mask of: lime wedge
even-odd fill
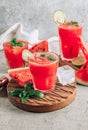
[[[64,23],[66,20],[66,16],[63,10],[58,10],[54,12],[54,19],[55,23],[60,24],[60,23]]]
[[[85,65],[86,60],[84,56],[80,56],[78,57],[74,57],[72,60],[72,64],[75,66],[80,68],[84,63]]]
[[[26,50],[23,50],[22,55],[22,59],[27,62],[28,62],[29,57],[30,59],[34,59],[34,55],[28,50],[24,49]]]

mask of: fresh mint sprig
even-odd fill
[[[45,95],[41,92],[37,90],[34,90],[33,85],[33,83],[29,82],[27,82],[24,87],[24,89],[18,88],[17,88],[10,92],[9,93],[11,96],[18,97],[20,98],[22,103],[24,103],[28,100],[26,99],[33,98],[43,98],[44,96]]]
[[[49,59],[47,60],[56,61],[56,57],[55,59],[54,57],[50,55],[47,57]]]
[[[42,57],[46,57],[48,55],[46,54],[41,54],[40,56]]]
[[[16,38],[14,38],[10,41],[10,45],[13,46],[24,46],[24,43],[20,42],[18,42]]]
[[[75,21],[70,21],[69,24],[73,24],[79,26],[79,23]]]
[[[48,60],[55,61],[56,61],[56,57],[55,59],[53,56],[42,53],[40,56],[45,58],[45,56]]]

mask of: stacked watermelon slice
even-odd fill
[[[75,75],[76,79],[76,82],[83,85],[88,86],[88,61],[77,71],[76,71]]]
[[[27,82],[32,82],[32,77],[29,67],[25,67],[23,68],[9,69],[8,72],[9,76],[14,80],[19,83],[20,86],[24,86]]]
[[[48,41],[47,40],[43,40],[45,41],[41,41],[40,43],[34,45],[33,47],[28,50],[33,53],[36,52],[47,52],[48,50]]]

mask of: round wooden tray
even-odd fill
[[[14,82],[16,81],[11,80],[8,85],[7,88],[8,97],[11,103],[15,106],[26,111],[37,112],[48,112],[60,109],[68,105],[73,101],[74,101],[74,100],[76,96],[76,87],[75,83],[70,84],[65,86],[62,86],[59,82],[58,80],[56,83],[55,90],[53,90],[47,93],[43,99],[35,99],[33,98],[29,99],[24,103],[23,104],[20,100],[20,98],[11,96],[10,97],[9,92],[13,90],[19,86],[18,83]]]

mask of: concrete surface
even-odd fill
[[[88,87],[81,86],[77,86],[77,95],[75,101],[70,104],[70,105],[62,109],[56,111],[45,113],[38,113],[26,112],[15,107],[9,102],[8,98],[0,97],[0,130],[88,130]],[[7,70],[8,68],[6,64],[5,58],[3,52],[4,51],[0,51],[0,75],[4,75],[3,74],[7,75]]]
[[[83,36],[85,40],[88,40],[88,36],[87,38],[88,32],[88,14],[87,16],[88,10],[88,0],[83,1],[83,0],[54,0],[0,0],[0,33],[4,32],[9,27],[17,22],[22,22],[25,27],[25,30],[29,32],[36,28],[39,30],[40,35],[40,39],[45,39],[57,34],[57,28],[54,22],[53,21],[53,12],[58,9],[63,9],[66,13],[68,17],[69,20],[76,20],[82,22],[83,22]],[[36,113],[26,112],[19,109],[15,107],[9,102],[8,98],[1,98],[0,96],[0,130],[88,130],[88,88],[86,87],[81,86],[77,86],[77,93],[76,100],[71,104],[63,109],[52,112],[46,113],[39,113],[41,114]],[[8,67],[7,67],[3,52],[4,51],[0,51],[0,75],[5,74],[7,75],[7,71]]]
[[[83,36],[85,36],[85,40],[88,40],[87,35],[88,37],[88,31],[87,33],[88,27],[88,14],[87,16],[88,10],[88,0],[85,0],[85,3],[84,0],[0,0],[0,33],[1,33],[7,29],[7,28],[11,26],[17,22],[22,22],[24,26],[26,31],[30,32],[34,29],[38,29],[40,34],[40,39],[45,39],[50,37],[54,35],[57,35],[57,29],[56,25],[53,20],[53,14],[55,10],[60,9],[64,10],[67,16],[67,19],[70,20],[78,21],[82,22],[83,26]]]

